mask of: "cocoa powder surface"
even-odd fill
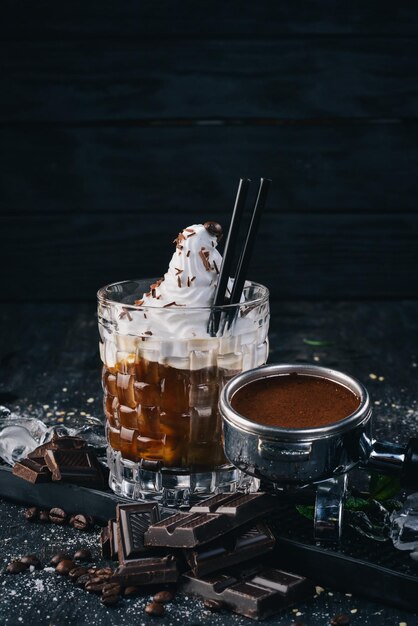
[[[232,407],[240,414],[258,423],[290,429],[297,429],[318,427],[339,421],[354,413],[360,403],[359,397],[346,387],[325,378],[292,373],[258,380],[250,383],[236,392],[231,401]]]

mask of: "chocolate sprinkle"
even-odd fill
[[[182,284],[181,286],[181,279],[179,275],[177,278],[178,287],[181,288]]]
[[[119,315],[119,319],[123,319],[123,318],[127,317],[130,322],[133,319],[128,309],[124,307],[122,307],[122,311]]]
[[[207,250],[205,253],[204,248],[203,248],[199,251],[199,255],[202,260],[204,266],[207,271],[210,271],[211,267],[209,262],[208,259],[209,253]]]
[[[191,252],[189,249],[186,255],[188,257],[189,257]]]

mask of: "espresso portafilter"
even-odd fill
[[[316,539],[336,541],[341,537],[342,519],[348,472],[356,467],[375,470],[381,473],[398,475],[404,488],[418,488],[418,438],[412,438],[406,446],[374,440],[372,432],[372,409],[367,389],[358,381],[345,373],[315,365],[281,364],[264,366],[238,374],[227,383],[220,396],[219,407],[223,422],[224,444],[225,454],[232,464],[245,473],[260,479],[277,492],[292,494],[311,489],[316,492],[315,501],[314,530]],[[359,399],[359,405],[355,412],[343,419],[323,426],[299,429],[278,427],[262,423],[262,415],[257,423],[238,413],[232,408],[231,399],[242,387],[257,380],[296,373],[301,375],[320,377],[344,386],[353,392]]]

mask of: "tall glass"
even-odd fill
[[[182,307],[150,307],[134,303],[156,279],[116,282],[98,291],[98,315],[100,338],[100,352],[103,363],[102,377],[108,446],[107,454],[110,471],[110,486],[117,493],[135,499],[157,499],[168,505],[180,505],[218,492],[233,491],[249,480],[228,462],[224,455],[222,443],[222,422],[218,410],[219,391],[231,377],[242,371],[265,364],[268,354],[269,296],[267,287],[247,281],[240,304],[204,308]],[[208,322],[211,332],[201,336],[181,337],[195,326],[202,328],[202,319]],[[176,318],[177,336],[171,336],[169,330],[173,314]],[[152,319],[153,332],[144,330],[143,319]],[[184,332],[179,333],[179,317]]]

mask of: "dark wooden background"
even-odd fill
[[[239,176],[270,176],[274,182],[250,276],[270,285],[273,299],[399,299],[416,297],[418,280],[418,6],[412,1],[393,4],[355,0],[346,5],[329,0],[292,2],[269,0],[202,1],[188,0],[70,2],[4,0],[0,25],[1,71],[0,122],[1,300],[94,301],[96,289],[104,283],[126,278],[163,273],[171,253],[170,242],[179,229],[193,222],[217,219],[227,225]]]

